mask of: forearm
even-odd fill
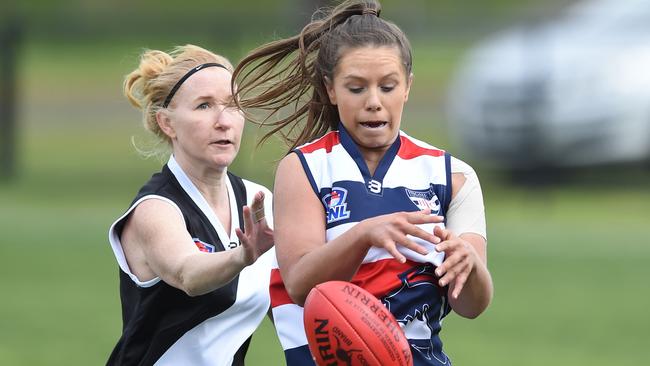
[[[224,286],[234,279],[246,266],[242,259],[241,253],[242,247],[221,252],[211,253],[195,253],[184,258],[175,275],[177,287],[185,292],[190,296],[199,296]]]
[[[490,273],[484,263],[479,263],[474,268],[470,274],[458,298],[455,298],[451,295],[454,290],[454,282],[451,283],[448,291],[450,304],[454,311],[460,315],[467,318],[476,318],[486,309],[491,301],[493,294],[493,285]]]
[[[291,266],[290,270],[285,270],[282,274],[286,289],[294,302],[302,306],[310,290],[316,285],[323,282],[334,280],[349,281],[355,275],[365,256],[369,247],[361,242],[360,233],[357,225],[333,240],[308,251],[303,255]],[[280,241],[275,246],[280,247]]]

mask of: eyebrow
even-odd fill
[[[344,80],[351,80],[349,79],[356,80],[367,80],[364,77],[352,74],[351,74],[343,77]],[[388,74],[381,77],[381,79],[385,79],[391,77],[399,77],[399,73],[395,72],[392,72]]]
[[[205,100],[216,100],[217,102],[218,103],[223,104],[227,104],[231,102],[233,98],[232,96],[227,96],[229,97],[217,100],[213,95],[201,95],[193,99],[194,102]]]
[[[213,99],[213,96],[209,95],[202,95],[198,96],[192,99],[196,100],[209,99]]]

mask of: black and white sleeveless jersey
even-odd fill
[[[266,218],[272,226],[271,192],[264,187],[228,173],[227,186],[231,203],[231,232],[227,233],[206,201],[177,163],[172,156],[167,164],[143,186],[127,211],[109,229],[109,239],[120,269],[120,291],[122,306],[123,329],[122,334],[107,363],[107,365],[243,365],[244,357],[252,334],[268,311],[270,303],[268,291],[273,248],[266,253],[226,285],[205,295],[191,297],[157,278],[147,281],[140,281],[130,270],[121,246],[120,237],[128,216],[138,204],[148,199],[160,199],[176,207],[184,219],[188,231],[199,249],[208,252],[228,250],[240,245],[234,229],[239,226],[243,231],[242,206],[251,204],[255,193],[261,190],[265,193]]]

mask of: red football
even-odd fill
[[[390,365],[412,366],[412,358],[410,348],[403,332],[393,316],[379,300],[367,291],[349,282],[341,281],[330,281],[315,286],[307,296],[304,307],[304,324],[310,350],[313,358],[317,365],[369,365],[373,366]]]

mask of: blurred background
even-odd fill
[[[495,298],[489,310],[475,321],[451,315],[446,319],[441,338],[455,365],[641,365],[650,360],[650,288],[645,281],[650,275],[650,73],[650,0],[595,0],[587,2],[568,0],[401,1],[383,0],[383,14],[405,30],[413,44],[415,80],[402,125],[406,133],[450,151],[473,166],[481,179],[487,211],[490,267],[495,284]],[[117,266],[107,240],[108,227],[125,209],[141,185],[162,163],[141,157],[133,146],[148,147],[152,142],[142,128],[140,113],[129,105],[121,93],[123,76],[135,68],[143,48],[168,50],[177,44],[194,43],[225,55],[235,63],[256,45],[297,32],[317,6],[329,3],[316,0],[239,1],[213,0],[72,1],[3,1],[0,5],[0,291],[0,365],[103,365],[120,334],[121,324]],[[256,149],[259,129],[247,125],[242,149],[231,171],[272,188],[274,167],[285,151],[276,140]],[[251,365],[283,365],[282,351],[267,320],[254,337],[247,361]]]

